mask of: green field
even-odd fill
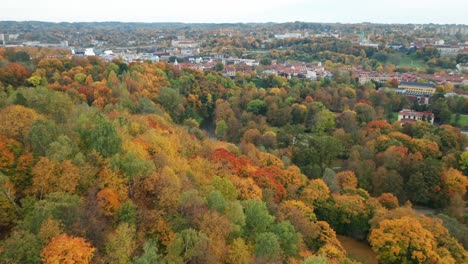
[[[468,115],[460,115],[460,118],[457,124],[461,127],[467,127],[468,125]],[[450,123],[455,123],[455,120],[456,114],[452,114],[451,118]]]
[[[418,68],[426,66],[424,62],[424,61],[415,58],[415,56],[411,55],[412,56],[404,55],[400,57],[402,58],[401,59],[399,65],[399,66],[412,67],[418,67]]]

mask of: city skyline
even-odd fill
[[[422,24],[468,24],[468,17],[465,13],[468,9],[468,2],[459,0],[449,0],[442,2],[433,0],[423,1],[406,1],[400,0],[375,2],[366,0],[344,1],[335,0],[321,1],[291,0],[286,2],[280,0],[258,1],[239,0],[235,2],[221,3],[215,0],[151,2],[144,0],[136,0],[129,2],[118,0],[108,3],[98,1],[84,0],[72,5],[64,1],[54,0],[39,1],[25,0],[12,1],[8,0],[2,7],[3,11],[0,20],[62,22],[101,22],[110,21],[133,22],[163,22],[208,23],[291,22],[295,21],[333,23],[354,23],[369,22],[373,23]]]

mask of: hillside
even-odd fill
[[[384,119],[386,113],[404,105],[403,99],[395,94],[378,91],[375,87],[331,80],[310,81],[273,76],[257,81],[261,87],[255,85],[253,76],[247,75],[228,78],[215,71],[206,72],[179,68],[167,63],[136,62],[129,64],[117,59],[107,62],[97,57],[80,57],[49,49],[0,49],[0,263],[338,263],[358,263],[337,238],[337,234],[352,237],[370,246],[381,263],[461,263],[468,262],[466,216],[463,211],[467,189],[468,155],[463,150],[467,141],[458,128],[447,125],[437,127],[423,121],[402,128],[398,122],[391,124]],[[434,208],[444,213],[438,217],[423,216],[411,209],[412,203]],[[26,52],[33,60],[17,62],[11,60],[19,52]],[[203,122],[215,127],[214,135],[199,128]]]

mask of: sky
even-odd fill
[[[290,22],[294,21],[356,23],[365,22],[380,23],[423,24],[427,23],[444,24],[468,24],[468,0],[331,0],[232,0],[228,1],[214,0],[117,0],[110,1],[92,0],[69,1],[65,0],[2,0],[0,15],[0,21],[10,20],[19,21],[78,22],[97,22],[108,21],[141,22],[230,23],[245,22]]]

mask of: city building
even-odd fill
[[[407,90],[406,91],[406,93],[412,93],[416,95],[420,94],[421,95],[433,95],[436,91],[435,85],[431,84],[424,83],[410,82],[400,82],[398,88]]]
[[[423,121],[430,122],[432,125],[434,122],[434,114],[430,112],[419,112],[407,109],[404,109],[398,113],[398,121],[400,121],[401,125],[410,124],[414,123],[418,121]]]

